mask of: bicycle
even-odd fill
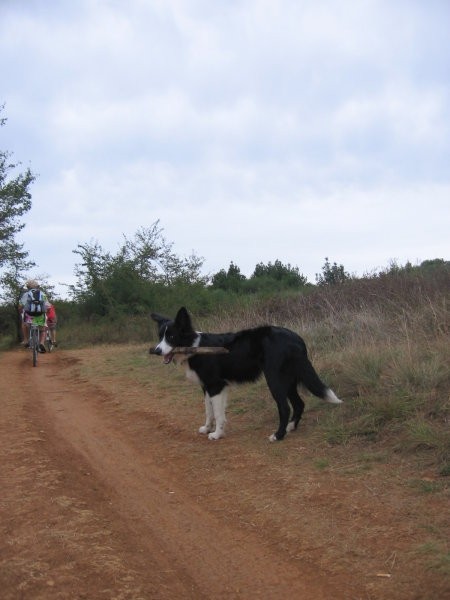
[[[33,367],[37,367],[37,357],[39,350],[40,331],[39,330],[40,326],[31,322],[29,333],[29,347],[31,348],[32,352],[33,363]]]
[[[50,329],[46,326],[45,343],[46,349],[47,347],[48,352],[52,352],[53,348],[54,348],[54,344],[51,337]]]

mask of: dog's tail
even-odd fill
[[[301,383],[314,395],[330,403],[339,404],[342,402],[331,389],[324,384],[316,372],[308,358],[302,366],[299,383]]]

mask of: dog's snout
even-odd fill
[[[150,354],[161,355],[162,353],[161,349],[158,344],[158,346],[150,347],[149,352]]]

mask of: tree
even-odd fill
[[[103,316],[117,312],[137,313],[142,311],[154,301],[155,287],[205,285],[208,278],[201,275],[202,259],[193,254],[187,258],[180,258],[172,250],[172,244],[166,242],[158,220],[149,227],[139,229],[132,239],[124,238],[124,242],[116,254],[104,251],[98,242],[79,244],[73,252],[81,257],[81,262],[75,266],[76,284],[69,288],[73,298],[82,308],[84,313],[88,315],[95,314]]]
[[[32,263],[27,263],[26,258],[28,254],[23,248],[23,244],[19,244],[16,239],[16,235],[23,229],[24,224],[21,220],[22,216],[31,209],[31,196],[29,189],[35,178],[29,168],[23,173],[15,173],[20,163],[11,162],[11,153],[0,150],[0,269],[6,265],[25,266],[29,267]],[[0,118],[0,127],[4,126],[7,118]],[[0,105],[0,114],[4,107]]]
[[[245,275],[242,274],[239,267],[231,261],[227,272],[223,269],[212,276],[212,289],[221,289],[225,291],[231,291],[236,292],[241,291],[243,283],[246,279]]]
[[[447,272],[450,268],[450,261],[447,261],[441,258],[434,259],[425,260],[420,263],[419,269],[423,271],[431,273],[439,271],[443,269],[447,269]]]
[[[307,283],[307,278],[301,274],[298,267],[292,267],[289,263],[285,265],[278,259],[272,264],[270,261],[266,266],[262,263],[257,264],[253,273],[250,279],[251,284],[252,283],[260,284],[258,287],[262,287],[261,282],[265,281],[265,287],[281,289],[288,289],[304,287]]]
[[[77,283],[69,287],[70,294],[75,302],[81,305],[87,305],[92,303],[96,306],[94,312],[105,314],[100,307],[105,306],[104,296],[106,296],[103,290],[103,281],[106,279],[107,273],[106,269],[112,258],[109,253],[105,253],[97,241],[92,241],[91,243],[79,244],[73,252],[81,257],[81,263],[75,265],[75,274],[77,278]]]
[[[24,245],[17,242],[16,236],[24,227],[21,217],[31,208],[31,196],[29,189],[35,177],[28,168],[24,173],[18,173],[17,169],[20,163],[13,163],[11,153],[0,149],[0,290],[0,301],[2,305],[2,332],[14,336],[14,328],[19,336],[19,326],[17,309],[21,286],[26,272],[35,264],[28,259],[28,252],[24,250]],[[7,119],[1,116],[4,107],[3,104],[0,108],[0,128],[5,125]]]
[[[332,265],[329,261],[328,257],[325,258],[325,263],[322,268],[322,274],[316,274],[316,280],[317,284],[321,286],[328,285],[332,285],[345,282],[351,278],[350,274],[346,272],[343,265],[338,265],[335,261]]]
[[[209,278],[201,274],[201,270],[204,260],[193,253],[189,257],[181,258],[172,251],[173,244],[167,242],[162,234],[163,230],[159,225],[159,219],[147,228],[142,227],[135,234],[132,240],[125,238],[125,243],[122,248],[123,257],[132,263],[141,277],[148,281],[164,283],[170,285],[179,282],[191,284],[198,283],[205,285]]]

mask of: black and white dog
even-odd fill
[[[229,353],[217,354],[195,354],[187,358],[187,378],[200,384],[204,392],[206,415],[206,422],[198,431],[203,434],[208,434],[209,440],[216,440],[224,436],[227,387],[231,383],[254,382],[263,374],[278,407],[279,417],[279,426],[277,431],[269,437],[270,441],[282,440],[287,432],[296,429],[304,411],[304,403],[297,391],[297,385],[302,384],[314,395],[335,405],[342,401],[321,381],[308,358],[306,346],[302,338],[292,331],[284,328],[271,326],[262,326],[233,333],[201,333],[194,330],[186,308],[181,307],[174,320],[152,313],[151,318],[158,323],[160,343],[151,352],[164,356],[164,363],[170,363],[174,357],[173,350],[178,347],[225,347]],[[288,399],[294,410],[291,419]]]

